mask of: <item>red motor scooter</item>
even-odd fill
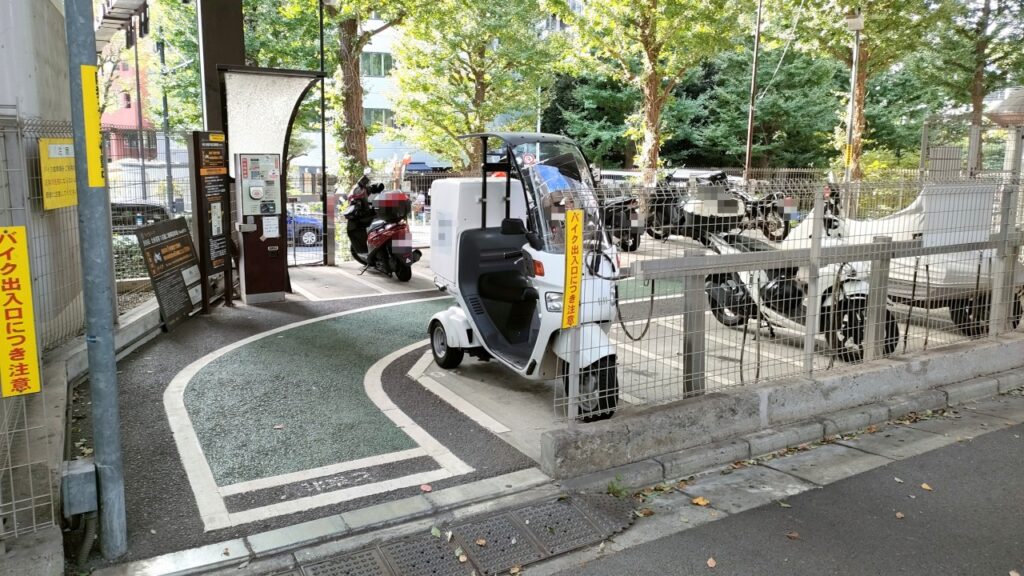
[[[383,191],[384,185],[379,183],[371,185],[365,173],[350,191],[349,206],[342,215],[348,220],[347,233],[350,243],[350,253],[357,262],[364,265],[364,270],[372,268],[388,276],[394,275],[399,281],[406,282],[412,278],[411,266],[422,257],[421,251],[412,247],[412,234],[406,219],[411,210],[411,200],[407,194],[401,191]]]

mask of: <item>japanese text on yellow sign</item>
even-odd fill
[[[9,397],[40,392],[41,379],[37,352],[26,227],[17,226],[0,228],[0,307],[4,313],[0,323],[2,330],[0,334],[0,390],[3,397]]]
[[[566,329],[579,325],[580,302],[583,266],[583,210],[568,210],[566,214],[565,235],[566,242],[565,257],[565,285],[563,297],[562,328]]]
[[[42,181],[43,205],[46,210],[75,206],[77,202],[77,190],[75,176],[75,164],[73,140],[68,138],[44,138],[39,140],[40,166]]]
[[[88,186],[93,187],[105,187],[105,176],[102,158],[102,143],[97,80],[97,67],[92,65],[81,65],[81,73],[82,95],[88,180]]]

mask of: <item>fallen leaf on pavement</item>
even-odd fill
[[[687,487],[687,483],[685,481],[681,481],[676,484],[676,489],[680,491],[684,491]]]
[[[460,563],[464,563],[467,562],[468,558],[465,554],[463,554],[459,556],[458,559]]]
[[[1008,576],[1021,576],[1021,574],[1015,570],[1010,570]]]
[[[933,491],[932,487],[930,487],[930,485],[926,483],[922,483],[921,486],[921,488],[927,491]]]
[[[895,516],[897,519],[901,519],[905,518],[905,515],[901,512],[896,512]]]
[[[453,531],[446,531],[445,535],[446,541],[446,542],[450,542],[453,536]]]
[[[707,566],[710,568],[714,568],[718,565],[717,564],[716,560],[712,557],[710,557],[707,561]]]
[[[800,537],[799,533],[794,531],[790,531],[785,534],[788,539],[792,540],[796,540],[800,539]]]
[[[487,542],[484,538],[480,538],[475,541],[475,542],[478,546],[482,546],[480,547],[486,546]]]
[[[225,548],[222,554],[225,556],[230,556],[230,552],[228,548]]]
[[[512,567],[509,572],[512,575],[517,575],[521,573],[521,569],[520,565],[517,564]]]
[[[422,492],[430,492],[433,490],[432,489],[431,485],[427,484],[421,484],[420,488]]]
[[[648,517],[653,515],[654,511],[650,508],[642,508],[638,510],[635,510],[635,514],[639,517]]]
[[[692,504],[703,507],[708,505],[711,503],[705,497],[699,496],[691,500]]]
[[[899,483],[903,483],[905,482],[901,479],[897,477],[894,477],[895,482]]]
[[[430,532],[432,536],[437,537],[435,538],[440,538],[441,534],[441,533],[440,529],[435,526],[433,527],[432,527]]]
[[[780,507],[785,508],[792,508],[792,506],[786,502],[780,501],[779,502]]]
[[[461,557],[464,556],[464,552],[462,548],[461,547],[457,547],[454,552],[455,556],[460,558],[460,562],[461,561]]]
[[[283,424],[273,425],[273,429],[277,430],[281,430],[284,429],[284,425]]]
[[[878,430],[877,426],[873,425],[869,425],[864,431],[867,433],[872,434],[877,432]]]

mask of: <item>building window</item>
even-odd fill
[[[368,128],[376,128],[385,127],[392,128],[395,126],[394,121],[394,115],[393,111],[389,109],[369,108],[364,108],[364,125]]]
[[[368,52],[361,53],[361,70],[363,76],[372,77],[384,77],[389,76],[393,66],[392,56],[390,53]]]
[[[122,108],[129,109],[131,108],[131,96],[129,92],[126,91],[121,93],[121,104]]]

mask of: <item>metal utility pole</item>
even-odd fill
[[[166,182],[168,209],[173,215],[175,212],[173,182],[173,177],[171,163],[172,159],[171,152],[171,138],[169,132],[169,118],[168,101],[166,89],[166,82],[165,43],[161,27],[158,31],[159,38],[157,44],[159,55],[160,68],[161,76],[164,81],[162,84],[162,129],[164,133],[165,147]]]
[[[139,66],[138,43],[139,37],[134,26],[130,26],[125,33],[133,35],[135,76],[137,97],[136,98],[138,150],[141,169],[141,178],[142,194],[143,200],[148,199],[147,181],[144,145],[143,116],[142,111],[143,101],[141,93],[141,84]]]
[[[78,193],[78,224],[86,320],[86,337],[92,405],[93,431],[98,482],[101,550],[105,558],[113,559],[127,553],[127,543],[123,475],[113,321],[115,314],[113,303],[112,245],[108,228],[109,200],[103,169],[96,77],[96,52],[92,0],[65,0],[65,10],[76,178]]]
[[[844,153],[845,167],[845,182],[849,183],[852,179],[852,158],[853,152],[852,148],[854,135],[856,87],[858,74],[860,34],[864,25],[864,20],[859,10],[854,14],[847,16],[846,21],[848,29],[855,34],[852,51],[852,60],[847,129],[846,148]]]
[[[320,83],[320,98],[321,174],[321,200],[323,212],[322,228],[323,232],[321,237],[323,265],[334,265],[334,237],[333,233],[334,227],[329,225],[334,216],[333,212],[329,213],[326,167],[326,150],[325,95],[326,80],[325,76],[321,74]],[[324,42],[324,0],[320,0],[319,5],[320,72],[325,73]]]
[[[756,21],[755,42],[754,42],[748,115],[746,150],[743,178],[745,182],[749,181],[751,168],[754,124],[757,84],[757,77],[759,50],[761,35],[761,28],[763,4],[763,0],[759,0],[758,5]]]

